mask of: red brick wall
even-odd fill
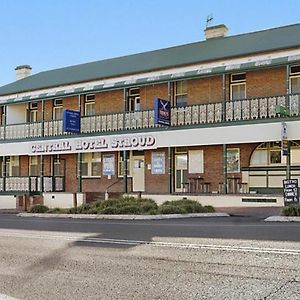
[[[223,89],[222,91],[223,81],[222,76],[214,76],[212,77],[196,79],[189,80],[187,83],[188,101],[188,105],[203,103],[211,103],[218,102],[222,101],[222,97]]]
[[[141,105],[141,110],[153,109],[154,105],[154,98],[157,97],[164,99],[168,99],[168,85],[169,84],[166,83],[162,84],[155,84],[141,87],[140,89]]]
[[[150,151],[146,151],[144,152],[145,162],[145,192],[148,193],[168,193],[168,153],[167,149],[160,149],[156,150]],[[151,174],[151,170],[148,170],[147,165],[152,163],[151,158],[152,160],[152,156],[151,153],[154,152],[164,152],[165,154],[165,174]]]
[[[269,96],[282,95],[286,93],[286,70],[283,66],[279,68],[276,68],[267,70],[251,71],[246,73],[246,94],[248,98]]]

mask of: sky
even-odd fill
[[[110,58],[175,46],[204,40],[204,33],[207,17],[212,15],[213,19],[210,25],[226,24],[229,29],[228,35],[233,35],[286,25],[300,23],[299,0],[169,0],[0,0],[0,86],[7,84],[15,80],[15,66],[26,64],[31,65],[33,74],[43,71]]]

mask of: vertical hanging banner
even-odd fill
[[[154,120],[155,124],[170,126],[171,122],[171,106],[170,101],[158,98],[155,98],[154,101]]]
[[[64,110],[63,119],[63,128],[64,132],[68,132],[73,133],[80,134],[81,129],[80,126],[80,113],[79,111],[69,110]]]
[[[289,154],[288,140],[287,133],[287,124],[284,122],[282,122],[281,125],[281,141],[282,155],[284,156],[288,156]]]

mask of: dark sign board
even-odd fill
[[[159,98],[155,98],[154,101],[154,114],[155,124],[159,124],[163,125],[170,126],[171,120],[171,106],[170,101],[164,100]]]
[[[299,203],[298,184],[298,179],[285,179],[284,178],[283,183],[284,202],[286,205],[290,204],[294,204]]]
[[[69,110],[64,110],[63,121],[63,128],[64,132],[76,133],[79,134],[80,132],[80,113],[79,111]]]

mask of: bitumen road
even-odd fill
[[[126,239],[151,241],[153,236],[167,237],[215,238],[232,239],[274,240],[275,241],[300,241],[300,223],[275,223],[264,222],[265,216],[245,216],[241,215],[229,217],[207,218],[174,219],[168,220],[155,220],[151,221],[141,220],[102,220],[62,219],[48,218],[44,219],[28,217],[24,218],[13,215],[0,214],[0,228],[12,229],[33,230],[75,232],[101,234],[101,236],[107,238]]]
[[[12,297],[18,299],[240,299],[283,299],[300,300],[300,223],[264,223],[262,216],[238,216],[223,218],[202,218],[146,221],[54,219],[25,218],[2,214],[0,218],[0,297]]]

